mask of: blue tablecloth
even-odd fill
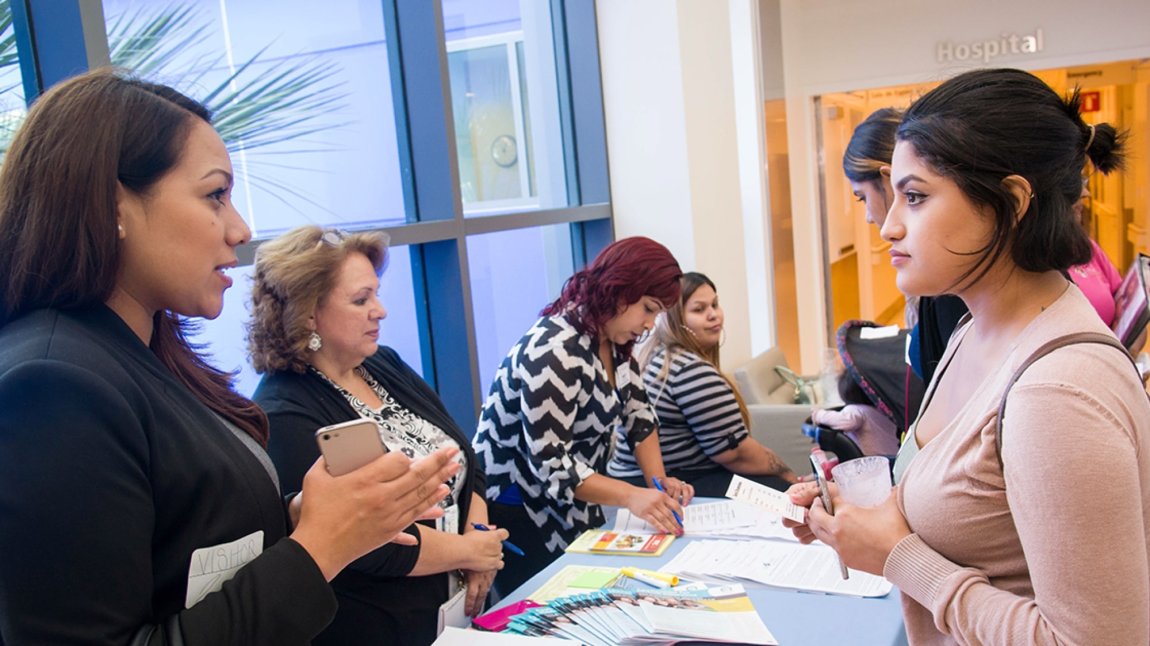
[[[768,587],[752,583],[744,583],[749,596],[766,625],[782,646],[810,645],[815,646],[898,646],[907,644],[898,589],[884,597],[868,599],[803,592]],[[496,608],[523,599],[539,588],[564,566],[574,564],[610,567],[635,566],[656,569],[676,556],[692,538],[682,537],[675,540],[661,557],[627,557],[569,553],[564,555],[499,603]]]

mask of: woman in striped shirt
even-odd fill
[[[692,272],[681,277],[681,298],[658,320],[651,340],[642,351],[641,363],[645,366],[644,381],[658,418],[660,446],[667,474],[692,483],[697,495],[719,497],[724,495],[734,473],[782,491],[798,480],[777,454],[749,436],[749,412],[732,381],[720,371],[719,351],[724,319],[714,283],[703,274]],[[614,457],[607,468],[610,475],[626,479],[642,479],[642,472],[628,443],[616,440]]]

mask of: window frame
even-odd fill
[[[460,189],[441,2],[422,0],[382,0],[407,224],[383,227],[395,245],[409,245],[425,379],[437,391],[454,419],[469,435],[473,433],[488,385],[479,376],[467,248],[467,236],[558,224],[570,225],[575,267],[582,267],[614,238],[594,0],[550,0],[557,67],[558,99],[569,207],[526,210],[521,206],[485,211],[483,217],[464,217]],[[85,70],[109,64],[108,47],[102,2],[63,0],[50,3],[10,0],[25,91],[29,104],[48,86]],[[239,248],[240,264],[252,264],[259,240]]]

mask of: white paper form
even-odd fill
[[[729,501],[696,504],[683,507],[683,518],[684,532],[690,534],[715,532],[752,526],[758,523],[758,517],[754,510],[743,505],[733,504]],[[617,513],[614,531],[641,533],[660,533],[656,529],[644,520],[634,515],[628,509],[622,508]]]
[[[771,512],[776,515],[801,523],[805,521],[804,509],[791,503],[788,495],[740,476],[734,475],[726,493],[726,497],[746,502]]]
[[[737,579],[752,581],[771,586],[859,597],[877,597],[886,595],[892,588],[891,583],[881,577],[853,570],[849,579],[843,581],[838,566],[837,556],[831,548],[822,544],[805,545],[775,541],[744,542],[740,541],[703,540],[690,542],[674,559],[662,566],[661,570],[694,579],[725,581]]]

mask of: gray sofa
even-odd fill
[[[779,347],[774,347],[757,356],[734,372],[734,379],[748,407],[751,419],[751,436],[777,453],[793,471],[800,475],[806,475],[810,470],[808,458],[813,443],[801,432],[801,424],[809,417],[812,406],[808,404],[795,404],[795,388],[783,378],[775,368],[779,365],[788,370],[786,359]],[[818,395],[817,390],[814,394],[817,402]]]

